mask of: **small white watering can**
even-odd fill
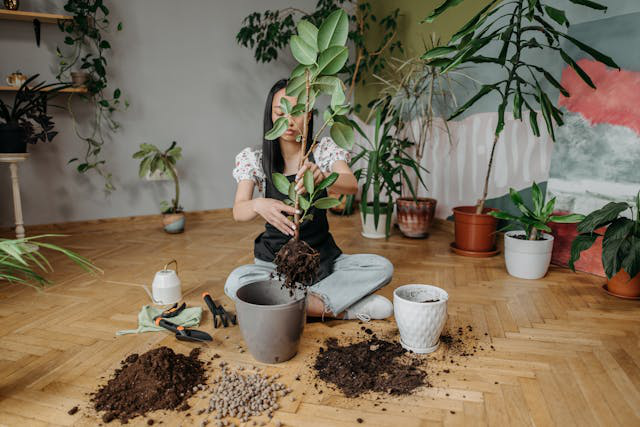
[[[152,284],[152,291],[151,293],[145,285],[144,288],[154,303],[160,305],[170,305],[179,302],[181,299],[181,283],[177,274],[178,266],[176,260],[172,260],[164,266],[164,268],[155,274]],[[171,270],[167,267],[174,262],[176,270]]]

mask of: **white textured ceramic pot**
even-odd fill
[[[365,219],[365,214],[361,214],[362,232],[362,236],[367,238],[378,239],[385,238],[386,236],[385,231],[387,216],[385,213],[380,213],[379,218],[378,225],[376,228],[375,225],[374,217],[373,213],[366,213],[366,222]]]
[[[434,352],[438,347],[440,336],[447,318],[447,309],[448,293],[442,289],[432,285],[414,284],[397,287],[394,292],[394,314],[401,338],[400,342],[403,348],[421,354]]]
[[[504,234],[504,247],[506,268],[509,274],[517,278],[530,279],[538,279],[544,277],[548,270],[550,264],[553,247],[554,237],[543,232],[543,240],[525,240],[514,236],[526,236],[525,232],[521,231],[510,231]]]

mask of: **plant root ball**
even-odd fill
[[[274,261],[276,265],[276,274],[283,283],[283,287],[288,288],[292,295],[295,288],[305,289],[313,284],[317,276],[320,265],[320,254],[305,242],[301,240],[290,239],[278,252]]]

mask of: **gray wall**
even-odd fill
[[[31,156],[20,168],[23,208],[26,225],[158,213],[160,201],[170,196],[170,183],[140,181],[137,175],[138,163],[130,157],[141,142],[151,142],[166,147],[174,138],[183,146],[184,158],[179,165],[182,181],[182,203],[187,211],[231,207],[236,185],[231,176],[235,154],[244,147],[259,144],[262,128],[262,113],[267,90],[275,80],[287,75],[292,61],[287,55],[276,64],[256,64],[251,51],[236,44],[235,37],[243,17],[254,11],[288,6],[293,2],[284,0],[214,0],[169,1],[165,0],[108,1],[113,22],[123,21],[124,30],[109,37],[113,50],[109,67],[110,82],[114,87],[120,87],[131,105],[127,112],[116,115],[123,127],[103,149],[107,167],[113,174],[117,190],[107,197],[104,193],[101,178],[92,174],[80,176],[67,161],[82,154],[83,144],[75,136],[67,113],[56,114],[56,124],[60,133],[53,142],[29,147]],[[55,46],[61,43],[61,34],[55,25],[43,24],[41,48],[36,47],[31,23],[26,22],[0,21],[0,74],[2,78],[17,68],[29,75],[39,73],[51,80],[55,70]],[[0,227],[14,224],[8,167],[0,164]],[[22,2],[24,10],[61,11],[64,0],[52,2],[39,1]],[[83,117],[92,110],[81,101],[75,101],[75,108]],[[295,1],[298,7],[312,9],[316,0]],[[3,99],[10,99],[10,95],[2,94]]]

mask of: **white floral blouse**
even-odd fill
[[[264,192],[264,185],[265,175],[262,166],[262,148],[251,148],[247,147],[240,152],[236,157],[235,164],[233,171],[233,176],[237,182],[244,180],[251,180],[255,182],[260,192]],[[336,161],[341,160],[349,162],[351,158],[351,153],[340,147],[329,137],[325,137],[315,147],[313,153],[315,162],[324,173],[328,174],[332,172],[333,165]]]

